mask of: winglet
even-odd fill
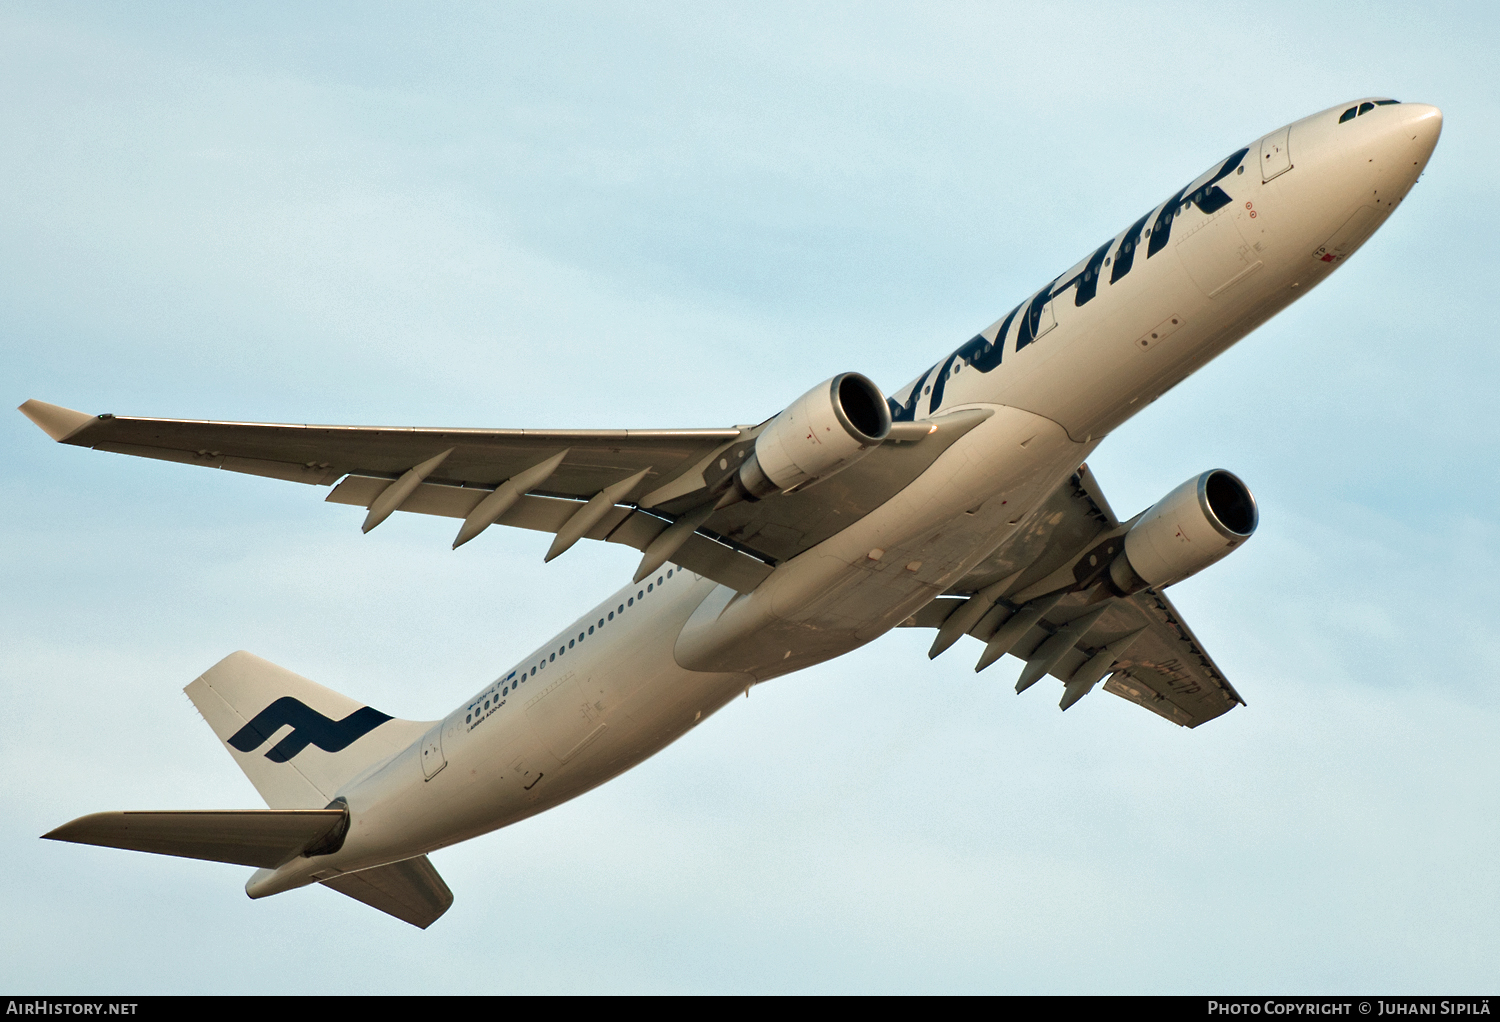
[[[95,420],[95,416],[37,400],[31,399],[19,406],[19,410],[53,439],[60,442],[65,440]]]

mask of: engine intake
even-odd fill
[[[1189,577],[1225,557],[1253,534],[1258,524],[1258,510],[1252,494],[1239,478],[1227,471],[1216,468],[1186,481],[1142,514],[1126,534],[1124,548],[1109,567],[1110,580],[1119,592],[1126,594],[1151,586],[1166,587]]]
[[[754,449],[734,477],[733,489],[726,496],[727,503],[740,498],[754,500],[826,479],[854,463],[882,443],[891,430],[890,409],[883,394],[873,382],[859,373],[843,373],[813,388],[779,414],[756,438]]]

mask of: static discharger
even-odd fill
[[[453,543],[453,550],[477,536],[509,510],[522,495],[539,486],[554,473],[571,449],[564,450],[540,463],[513,476],[500,485],[477,505],[464,521]]]
[[[369,506],[369,511],[362,527],[362,532],[367,533],[390,517],[432,472],[438,468],[452,452],[451,448],[410,469],[380,493]]]

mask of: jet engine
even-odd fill
[[[883,442],[892,426],[888,403],[878,387],[861,373],[843,373],[817,385],[775,417],[756,438],[753,451],[741,464],[726,502],[737,499],[758,499],[826,478],[854,463]]]
[[[1241,480],[1226,470],[1211,470],[1184,482],[1142,514],[1126,534],[1122,551],[1109,566],[1110,582],[1124,595],[1150,586],[1163,587],[1181,581],[1225,557],[1252,535],[1259,521],[1255,499]]]

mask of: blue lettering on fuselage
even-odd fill
[[[891,411],[892,422],[911,421],[915,418],[915,411],[922,395],[922,389],[925,382],[934,370],[930,368],[922,374],[913,385],[908,400],[904,403],[898,403],[894,398],[888,397],[887,402]]]
[[[1210,179],[1188,196],[1188,200],[1206,214],[1212,214],[1232,202],[1230,197],[1222,188],[1218,187],[1218,182],[1237,170],[1250,150],[1245,148],[1232,155]]]
[[[1185,187],[1177,192],[1161,209],[1152,228],[1147,250],[1147,258],[1154,256],[1165,247],[1170,237],[1171,226],[1178,212],[1182,197],[1186,191]]]
[[[1081,307],[1096,296],[1099,279],[1102,273],[1103,264],[1112,242],[1105,242],[1090,259],[1083,272],[1075,279],[1078,285],[1075,297],[1075,306]]]
[[[1052,283],[1045,287],[1034,296],[1020,322],[1017,334],[1016,348],[1017,352],[1037,339],[1043,312],[1046,306],[1056,295],[1053,289],[1057,282],[1055,278]]]
[[[981,333],[959,347],[943,361],[928,369],[915,383],[905,403],[887,398],[893,421],[912,421],[922,397],[924,384],[932,377],[931,396],[927,414],[932,414],[942,403],[946,383],[956,363],[963,363],[988,373],[1000,365],[1010,327],[1024,307],[1014,344],[1017,352],[1037,341],[1045,306],[1070,288],[1076,288],[1074,306],[1081,307],[1096,297],[1105,262],[1114,243],[1113,239],[1096,250],[1079,273],[1065,281],[1059,277],[1007,315],[992,340]],[[1173,222],[1190,204],[1210,216],[1233,201],[1218,183],[1241,167],[1249,149],[1244,147],[1226,159],[1206,181],[1189,193],[1185,185],[1161,207],[1151,227],[1146,257],[1154,256],[1168,245]],[[1115,249],[1109,283],[1113,286],[1131,272],[1143,232],[1151,218],[1149,211],[1126,230]]]
[[[1150,215],[1148,213],[1135,222],[1127,231],[1122,239],[1114,260],[1113,269],[1110,282],[1112,286],[1130,272],[1133,267],[1135,253],[1141,234]]]
[[[960,362],[988,373],[1001,363],[1004,347],[1003,341],[1013,320],[1023,307],[1018,305],[1005,318],[997,332],[994,340],[987,339],[983,333],[977,335],[954,352],[945,360],[933,383],[930,408],[939,407],[942,401],[946,382],[954,365]],[[920,394],[920,380],[914,395]],[[911,412],[916,407],[914,397]]]

